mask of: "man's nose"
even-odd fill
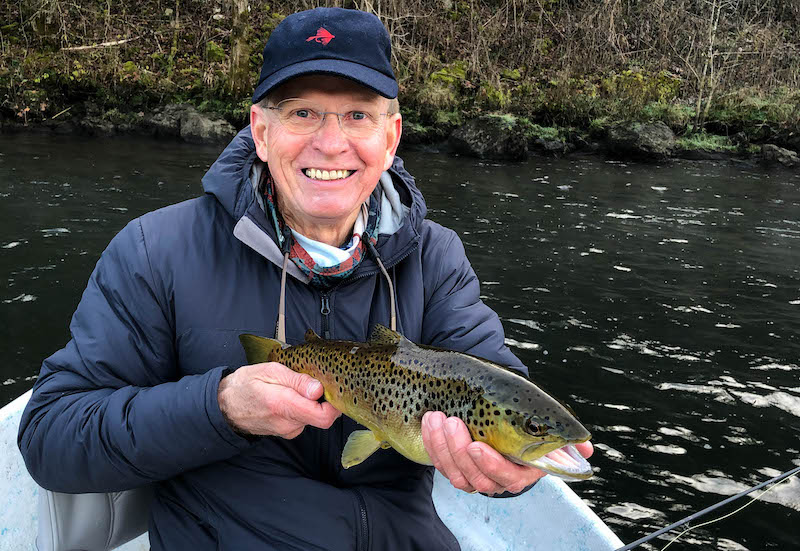
[[[349,142],[341,127],[338,115],[334,113],[326,113],[321,127],[315,134],[314,146],[327,154],[336,154],[349,148]]]

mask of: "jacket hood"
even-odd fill
[[[221,206],[236,222],[247,216],[277,243],[275,233],[256,201],[250,177],[253,164],[258,160],[249,125],[236,135],[203,177],[202,182],[205,193],[214,196]],[[388,263],[402,249],[408,247],[410,241],[418,240],[422,222],[427,214],[427,208],[423,197],[416,185],[413,177],[405,170],[403,160],[396,156],[392,166],[388,172],[403,204],[409,207],[409,212],[401,227],[391,235],[383,235],[379,236],[378,249],[383,257]]]

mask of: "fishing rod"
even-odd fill
[[[671,530],[698,518],[729,503],[734,501],[770,484],[775,483],[800,473],[800,466],[793,469],[748,489],[738,494],[691,515],[681,520],[640,539],[617,549],[614,551],[627,551],[635,548]]]

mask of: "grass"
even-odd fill
[[[708,152],[737,152],[739,148],[729,137],[725,136],[715,135],[704,132],[699,132],[677,138],[676,143],[679,148],[687,151],[692,150],[700,150]]]

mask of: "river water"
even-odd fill
[[[800,174],[768,172],[746,165],[708,162],[642,165],[608,161],[535,159],[525,163],[489,163],[432,152],[408,151],[402,156],[426,197],[430,218],[458,231],[481,282],[483,299],[502,316],[509,346],[529,366],[534,380],[571,404],[594,436],[596,477],[572,486],[625,541],[631,541],[800,463]],[[200,194],[200,178],[222,148],[128,139],[90,140],[84,138],[20,135],[0,137],[0,280],[5,282],[0,298],[0,351],[0,407],[31,387],[42,360],[69,340],[68,322],[96,260],[112,236],[131,219],[150,210]],[[669,549],[800,549],[800,482],[794,478],[731,519],[692,532]],[[661,549],[671,538],[663,537],[647,549]]]

